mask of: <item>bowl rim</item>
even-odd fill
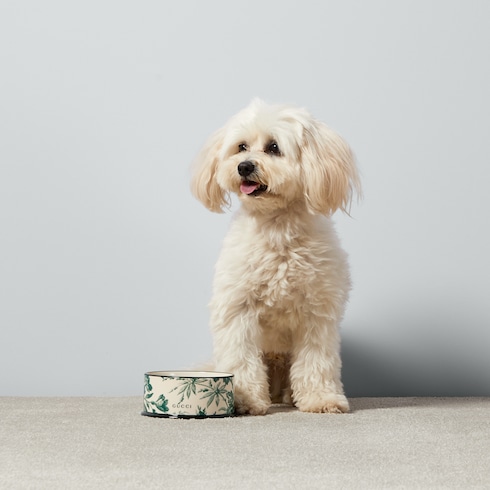
[[[200,378],[207,379],[226,378],[230,378],[234,377],[234,374],[225,372],[205,371],[176,370],[170,370],[166,371],[149,371],[145,373],[145,376],[149,376],[165,378],[170,378],[174,379],[179,378]]]

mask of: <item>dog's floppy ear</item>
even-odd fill
[[[360,194],[360,187],[358,174],[353,155],[347,143],[335,132],[319,121],[311,120],[304,127],[301,154],[305,196],[309,211],[314,214],[331,214],[340,209],[348,214],[351,201],[354,193]]]
[[[216,172],[219,161],[219,153],[221,148],[224,135],[224,127],[214,133],[208,140],[194,163],[191,184],[191,190],[194,196],[204,204],[211,211],[220,213],[223,212],[223,207],[229,206],[229,198],[228,194],[224,192],[218,184],[216,178]]]

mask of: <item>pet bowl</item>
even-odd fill
[[[190,418],[225,417],[234,415],[234,404],[233,375],[229,373],[215,372],[181,371],[154,371],[145,373],[144,398],[144,408],[143,415],[155,417]]]

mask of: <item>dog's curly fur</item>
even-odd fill
[[[236,408],[238,413],[265,414],[272,402],[294,403],[301,411],[341,413],[350,409],[341,384],[340,338],[338,328],[351,287],[346,254],[341,249],[330,218],[337,209],[347,210],[354,194],[359,191],[359,179],[352,152],[340,136],[302,109],[286,106],[270,106],[256,99],[210,138],[198,157],[194,170],[191,187],[194,195],[211,211],[220,212],[230,203],[230,193],[236,193],[242,205],[232,223],[217,264],[211,305],[211,324],[214,340],[214,368],[234,373]]]

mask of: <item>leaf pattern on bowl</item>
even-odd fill
[[[190,398],[192,394],[197,394],[197,387],[202,386],[206,386],[208,380],[197,378],[187,378],[179,377],[178,380],[181,381],[181,384],[172,389],[170,392],[173,392],[177,390],[177,394],[181,396],[178,403],[182,403],[185,400]]]
[[[204,393],[200,400],[207,399],[207,409],[214,402],[217,408],[222,400],[227,405],[227,396],[228,390],[223,383],[214,385],[210,382],[207,387],[200,390],[200,393]]]
[[[175,416],[179,415],[200,417],[233,415],[235,411],[234,406],[233,381],[231,377],[204,378],[194,377],[162,377],[163,382],[168,380],[176,383],[170,391],[166,391],[167,397],[159,393],[160,389],[156,388],[156,393],[149,376],[145,374],[144,393],[144,406],[147,413],[160,414],[169,414],[170,410],[169,403],[175,408],[182,408],[181,405],[187,405],[185,409],[173,414]]]
[[[152,413],[159,413],[157,412],[165,413],[169,411],[168,405],[168,401],[162,393],[156,400],[151,400],[154,394],[152,385],[151,385],[149,376],[145,375],[145,383],[144,387],[145,391],[144,396],[144,407],[147,412]]]

